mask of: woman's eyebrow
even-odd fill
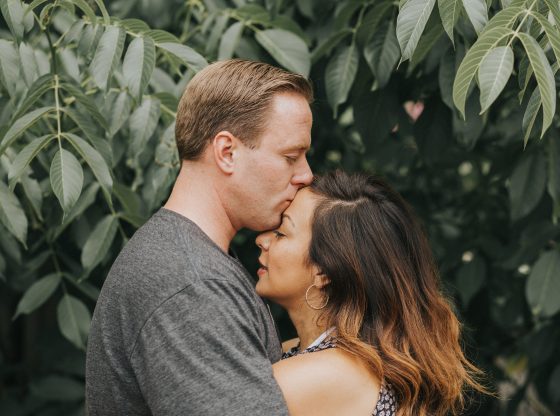
[[[282,218],[287,218],[291,223],[294,228],[296,228],[295,225],[294,221],[292,220],[290,216],[286,214],[282,214]]]

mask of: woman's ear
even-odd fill
[[[322,289],[329,284],[330,284],[330,278],[319,269],[315,266],[314,265],[313,282],[314,284],[318,289]]]

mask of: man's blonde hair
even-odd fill
[[[228,131],[250,147],[258,146],[258,140],[264,129],[274,95],[283,92],[291,92],[302,95],[310,104],[314,98],[310,82],[304,77],[270,65],[266,63],[234,59],[214,63],[197,73],[189,83],[181,98],[178,108],[176,125],[175,129],[177,146],[181,160],[197,160],[213,137],[220,131]]]

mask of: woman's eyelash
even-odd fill
[[[275,235],[276,239],[278,239],[285,236],[285,235],[280,232],[276,230],[274,230],[273,233]]]

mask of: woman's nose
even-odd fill
[[[270,240],[272,233],[270,231],[259,234],[256,239],[256,243],[259,248],[264,251],[267,251],[269,247],[270,243]]]

